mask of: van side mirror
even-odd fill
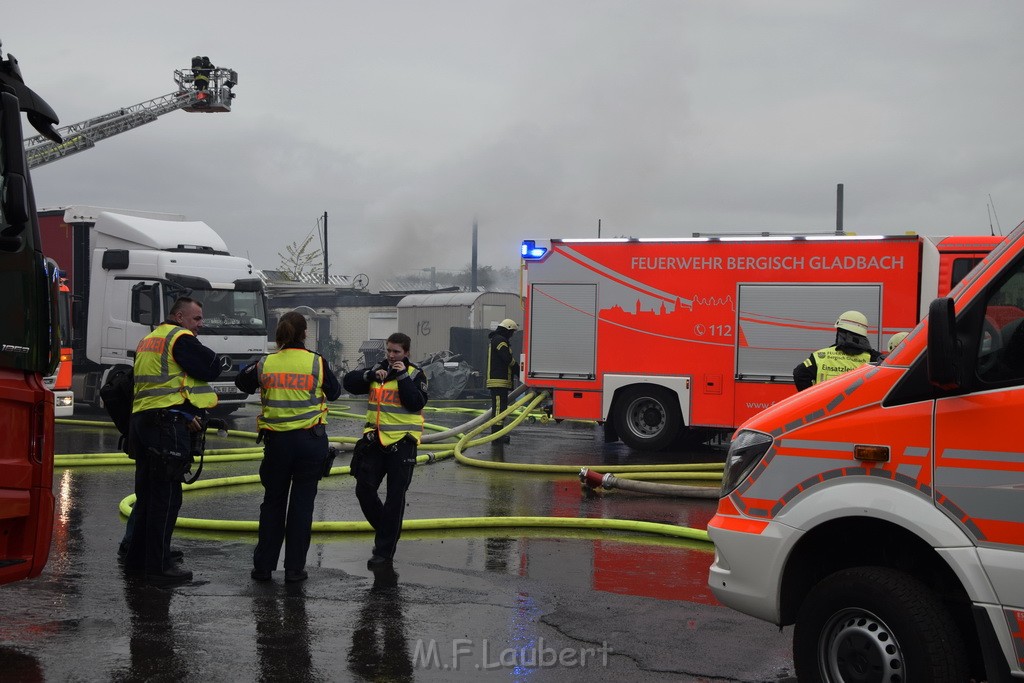
[[[949,298],[938,298],[930,303],[928,317],[928,338],[927,365],[928,377],[931,384],[944,390],[955,390],[961,385],[960,374],[958,344],[955,334],[955,316],[953,300]]]

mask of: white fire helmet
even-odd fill
[[[868,321],[865,315],[856,310],[851,310],[845,312],[840,315],[835,324],[836,329],[843,329],[862,336],[867,336],[868,328]]]
[[[514,320],[510,319],[505,319],[500,322],[498,326],[502,327],[514,332],[518,330],[518,324]]]
[[[889,340],[888,345],[888,350],[890,353],[908,336],[908,332],[899,332],[892,335]]]

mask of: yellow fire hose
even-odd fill
[[[490,469],[545,474],[580,473],[580,465],[522,464],[481,460],[467,456],[462,452],[467,448],[499,439],[528,418],[547,395],[530,393],[519,398],[498,416],[492,416],[490,410],[459,427],[449,429],[435,425],[428,426],[437,435],[425,435],[419,449],[430,452],[417,457],[417,464],[427,464],[452,456],[463,465]],[[471,517],[403,520],[402,529],[410,531],[463,529],[535,528],[554,529],[595,529],[649,534],[708,542],[707,531],[669,524],[630,520],[527,516]],[[618,480],[630,478],[649,480],[679,479],[709,481],[720,481],[722,465],[718,463],[697,464],[600,466],[602,473],[616,472]],[[252,520],[204,519],[179,517],[176,527],[184,529],[251,533],[258,531],[258,521]],[[55,465],[67,467],[98,465],[129,465],[134,462],[122,453],[55,455]],[[204,458],[209,462],[229,462],[262,458],[262,447],[208,449]],[[183,492],[259,483],[259,475],[243,475],[203,480],[183,487]],[[317,521],[312,526],[313,532],[336,533],[368,532],[373,530],[366,521]],[[656,493],[686,496],[685,489],[702,489],[695,497],[710,497],[706,492],[717,494],[717,488],[658,484],[652,486],[669,488]],[[57,419],[58,423],[112,428],[112,423],[93,421]],[[514,415],[513,419],[499,431],[482,437],[477,435],[499,421]],[[135,500],[134,492],[120,501],[119,510],[127,517]],[[330,437],[331,442],[348,449],[357,439],[353,437]],[[226,436],[255,439],[256,433],[229,429]],[[349,466],[335,466],[329,475],[350,474]],[[362,419],[364,415],[332,410],[332,415]],[[438,439],[460,436],[456,443],[432,443]],[[617,488],[628,489],[619,480]]]

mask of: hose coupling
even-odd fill
[[[585,467],[580,470],[579,475],[580,481],[586,486],[592,488],[610,488],[610,484],[612,475],[608,474],[603,475],[600,473]]]

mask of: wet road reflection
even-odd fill
[[[358,613],[357,622],[352,638],[352,644],[347,657],[349,672],[369,681],[413,681],[414,669],[406,630],[402,589],[398,582],[398,575],[392,567],[385,566],[373,569],[374,576],[372,585],[366,593]]]
[[[129,660],[126,666],[114,671],[111,676],[112,680],[119,681],[162,680],[173,681],[186,679],[189,668],[189,659],[195,655],[195,649],[172,623],[170,608],[174,593],[169,590],[148,586],[131,576],[126,576],[123,583],[125,598],[130,613]]]
[[[0,646],[0,661],[3,667],[3,676],[6,680],[19,681],[25,683],[42,683],[46,680],[43,669],[38,659],[32,655],[11,647]]]
[[[55,473],[56,527],[49,565],[38,580],[3,587],[0,620],[0,680],[13,670],[17,680],[414,680],[420,681],[491,680],[626,680],[785,680],[791,665],[788,634],[719,606],[707,590],[707,570],[714,552],[709,543],[645,533],[577,528],[440,528],[403,532],[396,559],[397,575],[366,570],[373,536],[359,533],[315,533],[309,556],[309,580],[300,586],[249,581],[255,533],[202,529],[176,529],[174,538],[197,577],[193,583],[171,589],[142,586],[119,576],[115,552],[125,526],[116,504],[131,491],[133,478],[130,466],[58,468]],[[717,502],[618,491],[585,491],[573,473],[486,470],[447,459],[417,468],[409,492],[406,520],[488,517],[560,517],[651,522],[705,529]],[[602,466],[722,461],[723,449],[639,454],[603,441],[601,428],[590,423],[539,423],[517,427],[509,446],[483,444],[466,449],[467,456],[521,465]],[[257,483],[193,491],[185,495],[183,516],[214,520],[256,520],[262,491]],[[333,476],[321,481],[314,519],[320,521],[362,520],[350,476]],[[56,450],[64,454],[116,451],[116,431],[99,427],[58,425]],[[207,462],[202,480],[254,474],[259,460]],[[546,663],[549,653],[572,653],[607,646],[598,662],[590,657],[587,671]],[[330,418],[331,436],[355,436],[360,420]],[[253,430],[255,409],[230,417],[232,429]],[[447,427],[464,423],[467,415],[434,413],[427,420]],[[211,437],[208,448],[234,448],[252,441]],[[109,589],[112,576],[124,581],[123,594]],[[99,421],[104,416],[94,412],[75,416]]]
[[[276,594],[273,586],[252,598],[252,612],[256,627],[256,649],[258,664],[258,681],[315,681],[324,679],[314,669],[311,651],[311,634],[306,608],[306,598],[300,586],[283,594]]]

